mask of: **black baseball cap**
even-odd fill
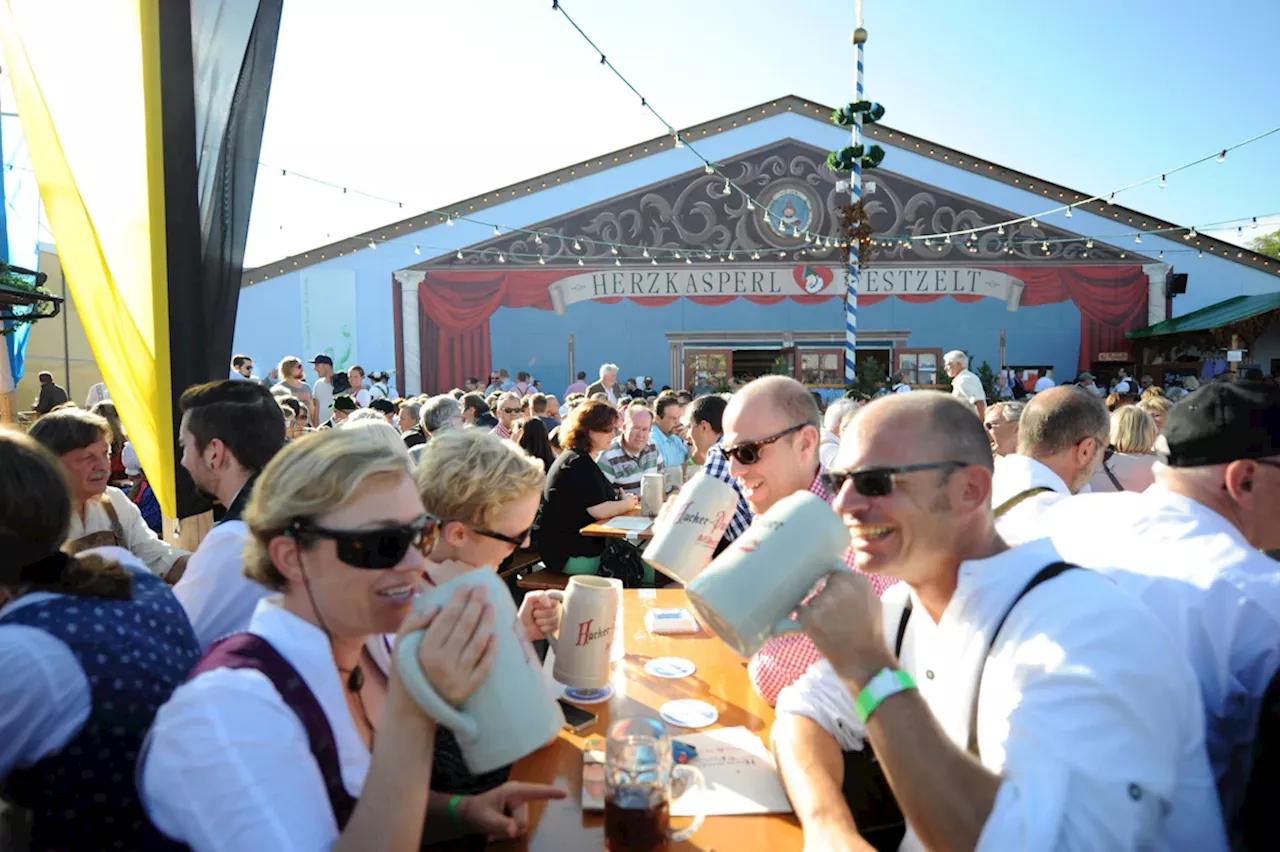
[[[334,410],[339,411],[345,411],[349,412],[358,410],[359,407],[353,398],[347,394],[342,394],[335,397],[333,403]]]
[[[318,354],[309,362],[312,364],[322,364],[332,366],[334,362],[330,356],[323,354]]]
[[[1224,464],[1238,460],[1264,458],[1280,455],[1280,386],[1256,381],[1237,382],[1218,382],[1206,385],[1186,397],[1167,414],[1160,456],[1170,467],[1194,467]]]

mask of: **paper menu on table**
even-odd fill
[[[651,519],[642,517],[626,516],[618,516],[600,525],[603,528],[615,529],[633,532],[642,532],[649,528],[652,523]]]
[[[760,739],[744,727],[739,726],[680,736],[679,740],[697,749],[697,758],[690,764],[701,770],[707,782],[707,790],[703,792],[691,787],[672,803],[670,811],[672,816],[692,816],[701,811],[709,815],[733,815],[779,813],[791,813],[792,809],[770,753]]]

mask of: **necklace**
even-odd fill
[[[339,672],[348,675],[346,685],[348,690],[354,693],[359,693],[363,686],[364,682],[364,675],[361,667],[358,663],[353,669],[346,669],[338,667]]]

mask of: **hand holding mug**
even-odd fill
[[[633,493],[626,493],[622,498],[626,505],[625,511],[629,512],[636,511],[640,505],[640,500],[639,496]]]
[[[883,659],[889,652],[884,640],[883,609],[880,599],[867,579],[852,572],[842,572],[828,576],[824,588],[798,610],[799,619],[807,634],[840,676],[862,684],[887,664]]]
[[[519,616],[528,636],[532,640],[541,640],[558,630],[562,615],[562,605],[559,600],[550,596],[544,591],[529,591],[525,596],[519,610]]]
[[[488,675],[493,666],[497,649],[494,633],[494,609],[487,601],[487,589],[482,586],[471,586],[453,597],[443,608],[436,608],[423,613],[411,612],[404,621],[397,636],[397,646],[411,633],[426,628],[417,656],[420,668],[440,696],[456,707],[472,694]]]

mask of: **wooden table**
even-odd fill
[[[653,525],[652,520],[646,529],[636,532],[604,526],[609,521],[602,521],[588,525],[580,530],[581,534],[589,537],[626,538],[633,533],[638,539],[647,541],[653,539]],[[637,518],[644,517],[638,509],[619,517],[633,517]]]
[[[674,636],[650,635],[644,627],[644,612],[652,607],[678,607],[686,604],[683,589],[659,589],[650,598],[640,599],[641,590],[624,590],[625,645],[626,657],[614,664],[614,697],[607,703],[581,706],[599,716],[597,723],[579,734],[563,730],[554,742],[516,763],[510,779],[551,784],[569,792],[567,799],[531,805],[529,833],[519,840],[490,845],[490,849],[568,852],[604,849],[603,816],[598,813],[584,814],[581,808],[582,749],[586,736],[606,735],[612,719],[636,716],[658,717],[657,708],[669,700],[693,697],[710,703],[720,712],[716,727],[744,726],[768,744],[774,711],[756,694],[748,678],[746,663],[717,638],[704,632]],[[672,845],[672,849],[729,852],[802,850],[803,833],[794,815],[709,816],[700,830],[685,843]],[[650,658],[676,655],[693,661],[698,670],[686,679],[666,680],[647,675],[642,668]],[[690,731],[673,727],[672,732],[677,737]],[[687,824],[687,819],[673,819],[676,828]]]

